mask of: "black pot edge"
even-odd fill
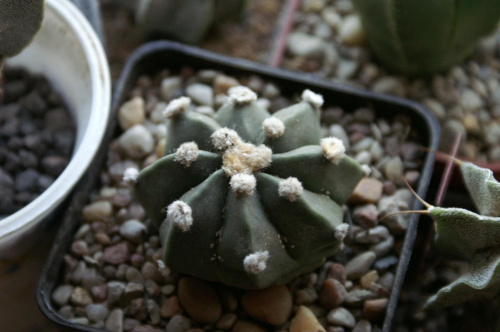
[[[104,330],[73,323],[59,316],[50,301],[50,295],[54,287],[55,280],[60,273],[64,255],[73,238],[67,234],[73,235],[79,227],[78,221],[81,217],[81,210],[86,203],[89,195],[97,181],[101,167],[105,160],[107,148],[112,139],[116,121],[115,115],[120,104],[127,97],[126,90],[132,83],[132,78],[136,66],[145,58],[160,52],[169,52],[210,63],[209,69],[215,66],[225,67],[230,70],[243,71],[290,82],[295,85],[305,85],[319,89],[332,90],[332,93],[350,95],[350,98],[363,99],[369,104],[376,103],[401,107],[424,122],[428,136],[427,148],[437,149],[440,132],[440,127],[436,118],[424,107],[416,102],[363,90],[316,78],[311,74],[300,73],[268,67],[264,65],[246,60],[213,53],[194,47],[168,41],[156,41],[145,44],[137,49],[129,58],[116,85],[113,96],[112,113],[113,118],[109,123],[105,137],[88,173],[80,182],[76,190],[69,209],[65,213],[62,226],[58,233],[37,285],[37,302],[42,313],[50,320],[68,330],[92,332],[100,332]],[[405,236],[405,240],[396,273],[393,289],[391,293],[383,326],[383,332],[389,332],[397,304],[399,294],[411,256],[413,244],[416,236],[418,215],[413,215]],[[434,159],[433,154],[427,154],[422,170],[417,192],[419,196],[425,197],[432,174]],[[416,200],[412,209],[417,210],[421,208],[421,203]]]

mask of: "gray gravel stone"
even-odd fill
[[[119,141],[120,145],[125,152],[130,158],[135,159],[144,157],[152,152],[154,148],[154,140],[152,134],[144,125],[138,124],[133,126],[126,131],[120,136]]]
[[[106,320],[105,326],[106,330],[110,331],[111,332],[123,332],[123,326],[124,314],[122,310],[120,309],[113,309],[109,314],[109,315]]]
[[[135,243],[139,243],[143,241],[144,235],[145,235],[147,231],[145,225],[141,222],[137,220],[129,220],[127,221],[121,225],[120,230],[120,234],[126,239],[130,241]]]
[[[334,309],[329,312],[326,318],[327,322],[334,325],[338,325],[343,326],[348,328],[352,328],[356,325],[356,321],[354,316],[346,309],[342,307],[341,307]]]
[[[85,308],[86,314],[88,319],[94,322],[101,322],[105,320],[108,317],[109,311],[104,305],[98,304],[90,304],[92,305],[87,305]]]
[[[62,286],[58,286],[52,294],[52,299],[57,305],[61,307],[66,305],[69,301],[70,298],[73,291],[73,286],[69,285],[60,285]]]
[[[191,321],[187,318],[183,316],[179,315],[176,315],[171,318],[166,327],[166,332],[183,332],[189,330],[191,327]]]
[[[213,90],[211,86],[199,83],[194,84],[190,85],[186,88],[186,95],[193,99],[197,103],[208,106],[212,106],[214,103],[213,94]]]
[[[293,32],[288,35],[287,42],[287,48],[293,55],[298,56],[302,56],[308,58],[313,58],[317,59],[323,57],[325,50],[325,45],[324,40],[320,38],[315,36],[300,32]]]
[[[366,273],[374,262],[376,257],[375,253],[368,251],[357,256],[350,260],[345,266],[346,271],[348,279],[356,279],[360,277]]]

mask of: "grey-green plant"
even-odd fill
[[[130,182],[137,198],[153,222],[159,226],[165,264],[175,271],[245,289],[265,288],[273,284],[283,284],[300,274],[312,271],[342,247],[348,224],[343,223],[343,205],[351,195],[355,187],[364,174],[359,163],[346,155],[342,141],[336,137],[321,138],[320,123],[320,108],[323,102],[323,97],[306,89],[298,103],[271,114],[256,101],[256,94],[244,86],[230,88],[227,102],[211,117],[198,113],[190,108],[190,98],[181,97],[170,102],[164,113],[167,118],[167,137],[164,156],[139,173],[134,169],[126,170],[124,179]]]
[[[461,208],[446,208],[433,206],[421,200],[427,210],[415,211],[427,214],[435,221],[435,243],[440,252],[449,258],[467,261],[471,264],[470,270],[452,283],[442,288],[434,295],[427,300],[424,306],[425,309],[438,309],[470,301],[490,299],[499,295],[500,291],[500,183],[495,179],[492,171],[475,165],[471,163],[452,158],[454,162],[458,165],[469,193],[478,210],[478,214]]]
[[[38,30],[40,29],[43,18],[44,4],[44,0],[0,0],[0,64],[4,57],[11,57],[19,53],[25,46],[29,44]]]
[[[381,63],[390,69],[406,74],[428,74],[443,71],[455,64],[459,63],[472,53],[479,39],[496,30],[500,16],[500,1],[494,0],[383,0],[353,0],[365,28],[370,48]]]
[[[137,2],[136,13],[136,22],[147,34],[159,34],[173,38],[180,41],[193,44],[201,41],[207,34],[209,30],[214,24],[218,24],[231,19],[239,19],[247,0],[141,0]]]

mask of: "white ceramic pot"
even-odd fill
[[[35,241],[46,220],[70,193],[77,182],[85,172],[97,151],[109,120],[110,112],[111,89],[110,76],[106,56],[100,41],[90,24],[75,6],[67,0],[46,0],[45,16],[42,27],[30,45],[19,55],[6,61],[7,66],[21,66],[34,73],[42,73],[62,96],[69,108],[76,124],[76,139],[72,157],[66,168],[53,184],[37,198],[22,209],[0,221],[0,260],[13,259],[25,252]]]

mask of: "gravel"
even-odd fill
[[[443,73],[424,78],[410,78],[389,74],[384,68],[379,66],[369,50],[359,18],[353,10],[351,0],[329,0],[318,2],[313,6],[306,5],[306,0],[296,14],[294,25],[288,37],[286,54],[283,64],[285,68],[309,72],[313,72],[320,77],[381,93],[412,99],[422,103],[430,109],[439,120],[444,129],[440,150],[449,152],[455,133],[461,133],[463,142],[459,153],[469,159],[485,162],[500,162],[500,154],[494,150],[500,143],[500,137],[496,128],[500,125],[500,115],[498,111],[500,104],[500,53],[498,47],[500,31],[480,42],[472,56],[467,60]],[[326,34],[324,26],[331,27]],[[325,52],[326,48],[334,51]]]
[[[68,110],[57,93],[43,76],[33,75],[22,69],[16,68],[6,68],[4,72],[4,99],[0,101],[0,220],[19,210],[35,199],[50,186],[63,171],[68,163],[72,152],[75,138],[75,126]]]
[[[401,173],[418,170],[422,151],[404,155],[400,152],[402,144],[416,138],[406,124],[408,119],[381,119],[370,109],[361,109],[351,114],[331,106],[324,107],[329,111],[322,114],[324,135],[329,136],[334,131],[346,141],[347,153],[353,156],[363,153],[367,175],[348,206],[353,216],[352,236],[347,237],[344,249],[315,271],[296,278],[288,284],[255,291],[244,291],[177,274],[161,263],[162,251],[157,230],[153,226],[121,177],[128,166],[141,168],[156,160],[158,150],[162,151],[164,136],[155,134],[158,122],[152,120],[159,104],[168,102],[169,98],[184,93],[187,86],[203,85],[215,91],[215,78],[225,76],[217,81],[217,92],[237,83],[256,87],[259,96],[265,96],[271,112],[291,104],[293,100],[281,94],[280,87],[255,76],[238,78],[210,70],[196,72],[184,68],[180,74],[160,75],[153,77],[140,77],[127,107],[142,107],[136,98],[143,98],[145,115],[143,123],[132,123],[130,114],[121,122],[123,131],[110,146],[108,167],[103,169],[101,187],[97,189],[83,211],[83,224],[76,234],[70,252],[66,254],[64,275],[53,296],[54,304],[66,317],[90,324],[99,323],[109,331],[231,331],[265,330],[289,331],[301,305],[308,309],[314,316],[303,310],[295,324],[322,325],[325,331],[351,329],[364,318],[362,308],[367,300],[388,298],[394,279],[395,264],[379,267],[385,257],[396,257],[404,238],[404,226],[409,216],[399,216],[391,227],[385,223],[378,225],[378,219],[386,213],[398,211],[409,206],[406,194],[397,190],[402,184],[387,178],[384,166],[391,159],[398,159],[402,163]],[[140,128],[142,142],[123,137],[135,128]],[[214,95],[213,102],[215,107],[220,106],[221,95]],[[66,294],[59,289],[71,290],[70,298],[66,301]],[[370,320],[370,327],[379,327],[379,321]],[[392,155],[388,158],[385,147],[389,144]],[[380,311],[382,306],[376,301],[374,308]],[[108,310],[107,318],[101,318],[105,314],[101,307]],[[102,310],[97,314],[89,308]],[[196,101],[193,109],[200,109]],[[185,78],[182,73],[191,73]]]

